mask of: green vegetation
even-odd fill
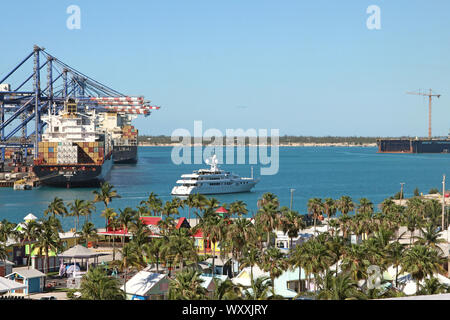
[[[409,273],[416,284],[418,294],[448,292],[448,288],[434,278],[436,274],[444,274],[447,262],[439,245],[444,241],[440,236],[441,218],[440,204],[435,200],[428,200],[417,197],[405,200],[406,207],[397,205],[390,199],[383,200],[379,212],[369,199],[363,198],[355,201],[348,196],[332,199],[313,198],[308,201],[308,213],[303,215],[282,205],[276,195],[267,192],[258,201],[258,209],[253,221],[242,217],[248,212],[245,202],[239,201],[228,204],[200,195],[193,195],[184,200],[177,198],[164,202],[153,192],[134,209],[129,207],[120,209],[118,213],[108,207],[111,200],[119,196],[112,185],[104,184],[100,190],[94,192],[94,202],[104,202],[105,207],[101,214],[107,226],[115,230],[126,229],[132,236],[129,240],[121,239],[120,258],[116,259],[116,237],[111,237],[114,259],[108,266],[118,268],[125,276],[120,280],[108,275],[103,267],[91,268],[81,282],[81,297],[74,296],[74,291],[68,290],[68,296],[74,299],[124,299],[125,295],[120,287],[130,275],[153,264],[158,272],[166,273],[170,280],[168,299],[281,299],[274,286],[275,281],[283,272],[300,267],[306,275],[306,279],[298,278],[297,293],[317,299],[372,299],[402,295],[402,288],[397,275],[394,279],[386,279],[381,287],[372,288],[368,286],[370,278],[369,266],[377,266],[382,274],[392,266],[398,274]],[[93,202],[86,200],[76,200],[68,204],[69,211],[61,199],[55,198],[50,204],[43,218],[25,225],[20,233],[15,230],[16,225],[5,220],[0,223],[0,260],[7,260],[7,238],[16,238],[23,244],[32,242],[44,261],[44,271],[48,270],[49,251],[61,252],[62,247],[58,232],[62,231],[60,219],[67,217],[75,220],[75,230],[80,216],[85,216],[86,220],[78,231],[81,243],[87,245],[88,240],[97,238],[94,226],[89,220],[95,209],[88,208]],[[251,281],[248,287],[235,286],[230,280],[222,282],[215,278],[215,290],[209,293],[201,286],[202,281],[196,267],[197,263],[211,257],[213,271],[218,257],[224,259],[233,258],[237,261],[239,270],[249,267]],[[313,238],[296,245],[289,253],[280,251],[274,243],[276,229],[285,232],[291,243],[307,227],[313,227]],[[194,228],[177,227],[177,220],[183,207],[197,220]],[[149,237],[156,233],[142,223],[141,216],[163,217],[158,223],[159,237]],[[203,250],[199,249],[193,236],[201,231],[203,237]],[[257,266],[269,276],[253,279],[253,271]],[[329,223],[328,231],[319,233],[316,228],[325,222]],[[215,211],[220,205],[229,211],[225,214],[220,214]],[[220,250],[214,254],[210,250],[217,245]],[[401,226],[407,231],[400,234]]]

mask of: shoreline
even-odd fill
[[[290,144],[278,144],[278,147],[377,147],[376,143],[361,144],[339,143],[292,143]],[[184,146],[178,143],[168,144],[155,144],[139,143],[138,146],[141,147],[169,147]],[[264,144],[260,145],[246,145],[246,147],[256,147],[265,146],[270,147],[273,145],[267,144],[268,145]],[[188,147],[198,147],[203,146],[200,144],[189,144]],[[215,145],[218,147],[225,147],[232,146],[234,145],[226,145],[220,144],[222,145]],[[205,146],[213,146],[211,145],[202,145]],[[235,144],[234,147],[239,147]]]

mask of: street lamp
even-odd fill
[[[400,205],[402,205],[403,193],[403,187],[405,183],[399,183],[401,184],[400,199]]]
[[[290,207],[291,211],[292,210],[293,200],[293,192],[296,190],[291,188],[290,190],[291,194]]]

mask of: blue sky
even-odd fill
[[[450,66],[450,18],[450,2],[446,0],[409,0],[281,1],[252,0],[206,1],[64,1],[55,1],[9,1],[2,4],[0,70],[2,76],[38,44],[66,63],[119,91],[131,95],[143,95],[162,108],[148,117],[134,121],[142,134],[169,134],[177,128],[185,128],[193,132],[193,120],[204,120],[203,129],[252,128],[280,129],[281,134],[306,135],[397,136],[401,135],[426,136],[428,123],[427,101],[423,97],[406,95],[406,91],[432,88],[444,96],[433,104],[433,135],[446,135],[450,127]],[[81,30],[66,29],[66,7],[76,3],[81,9]],[[367,30],[368,5],[378,5],[381,9],[381,30]]]

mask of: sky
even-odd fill
[[[225,129],[279,129],[281,135],[344,136],[426,136],[428,131],[428,103],[425,97],[406,95],[407,91],[432,89],[443,96],[433,102],[433,136],[446,136],[450,127],[450,38],[450,2],[446,0],[407,0],[385,1],[378,0],[306,1],[230,0],[226,1],[196,0],[135,1],[43,0],[39,1],[8,1],[1,4],[0,76],[4,75],[29,53],[35,43],[74,68],[127,95],[142,95],[162,108],[146,118],[140,117],[133,122],[141,134],[170,135],[175,129],[184,128],[193,134],[194,120],[202,120],[204,129],[216,128],[225,133]],[[381,30],[369,30],[365,24],[370,15],[366,11],[370,5],[378,5],[381,11]],[[78,5],[81,11],[81,29],[67,29],[66,22],[70,15],[66,11],[70,5]]]

